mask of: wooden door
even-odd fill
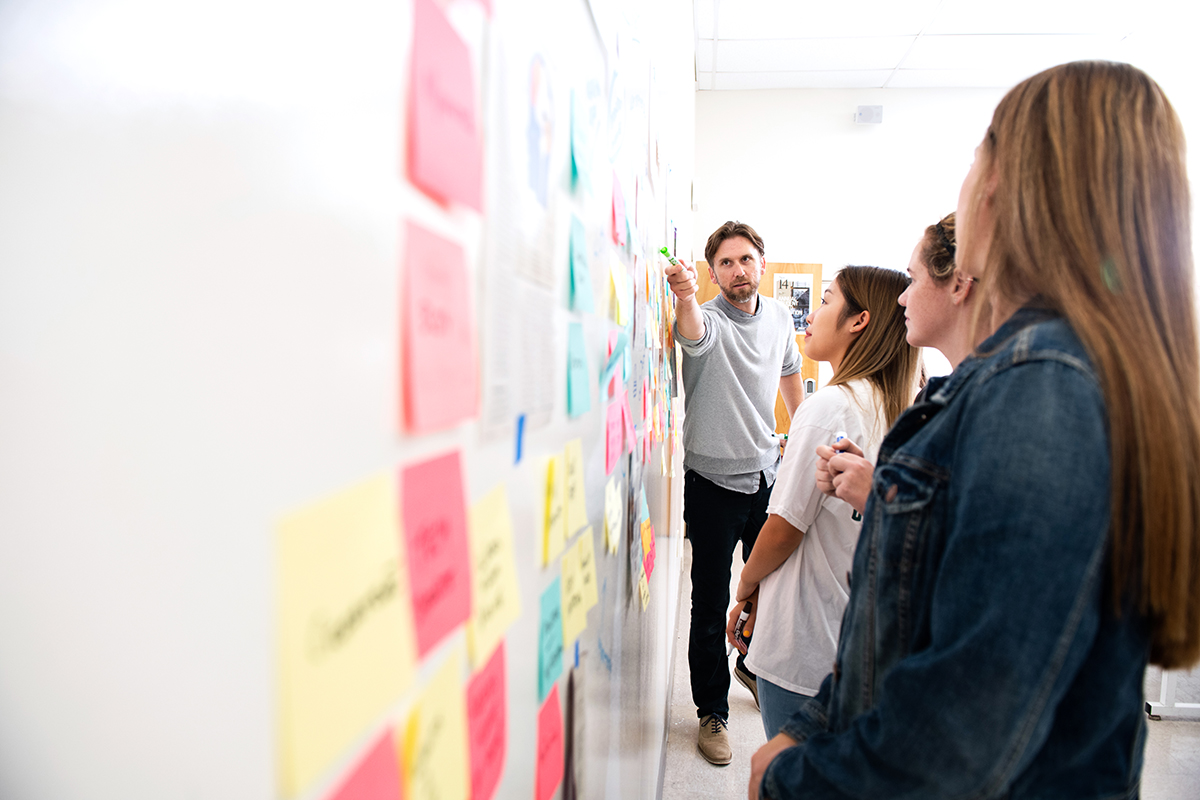
[[[768,297],[773,297],[775,292],[775,277],[777,273],[795,273],[812,275],[812,288],[811,301],[814,308],[819,303],[822,290],[822,264],[767,262],[765,271],[759,286],[759,293]],[[707,263],[702,261],[697,263],[698,286],[697,297],[699,302],[703,303],[714,298],[719,293],[719,289],[711,280]],[[818,363],[803,355],[804,347],[803,334],[799,333],[795,336],[802,355],[801,377],[806,383],[811,379],[814,389],[818,387]],[[790,418],[781,395],[777,394],[775,414],[776,418],[776,432],[786,433],[790,425]]]

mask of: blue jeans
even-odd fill
[[[691,578],[692,582],[690,631],[688,656],[692,695],[701,719],[711,713],[728,720],[728,697],[730,674],[725,635],[730,600],[729,591],[733,550],[741,541],[743,560],[748,559],[758,533],[767,517],[766,511],[771,490],[760,473],[760,486],[755,494],[744,494],[722,488],[692,470],[685,472],[684,489],[684,518],[692,548]],[[746,672],[744,657],[739,654],[737,662]]]
[[[785,689],[758,675],[757,682],[760,711],[767,740],[772,739],[789,719],[811,698],[808,696]]]

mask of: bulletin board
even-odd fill
[[[789,308],[792,312],[796,330],[796,341],[802,356],[801,376],[809,393],[819,388],[819,372],[817,362],[804,355],[804,315],[819,306],[824,289],[822,282],[822,265],[814,263],[767,262],[759,287],[759,294],[784,302],[791,301]],[[697,300],[702,303],[712,299],[719,293],[719,288],[712,282],[706,261],[699,261],[697,273],[698,281]],[[785,433],[789,430],[791,418],[781,394],[777,393],[775,407],[776,433]]]
[[[650,797],[659,790],[683,554],[679,357],[660,247],[690,241],[694,39],[688,1],[406,0],[313,8],[246,0],[233,11],[188,1],[155,15],[118,0],[98,0],[85,10],[54,0],[13,10],[23,45],[0,57],[0,141],[11,165],[0,193],[22,216],[6,219],[3,369],[20,387],[4,417],[24,421],[5,435],[4,549],[0,632],[14,656],[0,665],[0,796],[34,800],[288,799]],[[23,90],[11,75],[37,77]]]

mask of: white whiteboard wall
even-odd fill
[[[303,5],[265,0],[165,3],[148,0],[20,0],[0,6],[0,746],[0,795],[7,800],[232,800],[277,797],[272,528],[281,515],[372,474],[455,448],[464,452],[469,502],[503,480],[512,504],[524,616],[509,633],[509,755],[498,797],[532,797],[535,648],[537,596],[555,575],[538,567],[540,459],[576,436],[584,440],[590,514],[598,524],[603,504],[602,409],[568,420],[561,391],[548,424],[528,434],[523,464],[514,466],[510,439],[485,440],[474,423],[420,438],[396,433],[398,231],[410,219],[463,244],[478,287],[485,221],[471,211],[437,206],[404,179],[401,168],[412,7],[405,1]],[[657,783],[680,551],[679,502],[669,481],[654,478],[646,487],[661,548],[649,612],[635,614],[617,564],[597,558],[610,593],[589,616],[581,673],[589,730],[582,768],[584,796],[642,796]],[[497,0],[491,22],[471,1],[455,0],[449,14],[471,44],[479,76],[501,30],[520,30],[543,47],[564,88],[604,71],[610,54],[584,1]],[[662,135],[677,190],[655,189],[656,219],[673,221],[688,242],[693,123],[691,6],[682,0],[635,4],[662,89]],[[321,797],[356,754],[349,751],[306,796]],[[584,319],[592,352],[603,350],[604,319]],[[614,671],[600,670],[595,637],[608,633]],[[565,334],[565,291],[548,312]],[[561,189],[566,220],[584,205]],[[619,21],[624,11],[593,0]],[[596,267],[596,292],[608,285]]]

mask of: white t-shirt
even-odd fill
[[[767,509],[805,533],[800,544],[787,560],[761,582],[755,627],[746,662],[750,670],[778,686],[800,694],[815,696],[834,662],[841,619],[848,602],[848,577],[861,526],[861,516],[846,502],[826,496],[815,486],[816,446],[833,444],[836,432],[842,431],[874,462],[887,426],[876,389],[862,378],[843,385],[823,387],[801,404],[792,420],[784,458]]]

